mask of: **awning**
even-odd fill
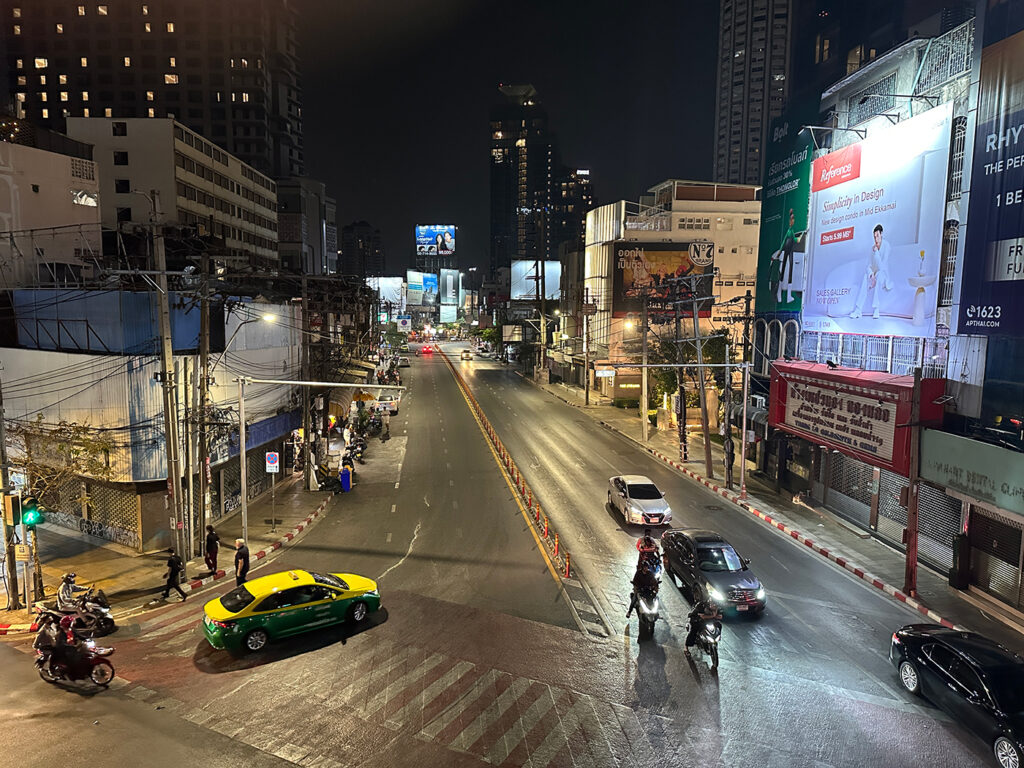
[[[356,367],[364,369],[369,372],[375,371],[377,367],[374,363],[368,361],[360,360],[350,360],[349,363],[349,367]]]
[[[376,369],[372,366],[368,369],[350,366],[350,367],[339,369],[338,374],[340,382],[347,383],[366,383],[371,372]]]

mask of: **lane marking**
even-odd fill
[[[392,534],[393,533],[389,532],[386,535],[386,543],[390,543],[392,540]]]
[[[390,572],[404,563],[411,553],[413,547],[420,530],[421,523],[417,521],[413,535],[406,553],[400,560],[383,572],[377,579],[379,581]]]
[[[398,490],[399,486],[400,481],[398,482],[396,482],[394,487],[395,487],[396,490],[397,488]]]
[[[393,515],[396,511],[397,504],[393,504],[392,503],[391,512]]]

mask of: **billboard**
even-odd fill
[[[810,180],[813,141],[809,131],[800,131],[798,126],[813,122],[817,109],[797,109],[773,120],[770,126],[762,197],[755,305],[757,314],[784,312],[800,313],[804,282],[805,257],[811,193]]]
[[[705,299],[713,294],[714,244],[706,241],[682,242],[614,242],[612,263],[613,279],[612,305],[613,317],[624,317],[628,314],[642,312],[642,296],[647,295],[650,310],[671,310],[672,287],[666,282],[667,278],[695,275],[708,275],[706,279],[699,281],[698,296]],[[710,302],[703,302],[700,317],[709,317],[711,313]],[[692,316],[692,311],[686,311],[681,316]]]
[[[448,305],[442,304],[440,308],[440,323],[453,323],[457,321],[457,307],[454,305]]]
[[[424,290],[423,281],[424,275],[420,272],[412,270],[408,270],[406,279],[407,285],[407,304],[410,306],[419,306],[423,304],[423,294]]]
[[[376,291],[382,307],[382,311],[386,311],[389,304],[393,314],[404,309],[404,281],[402,277],[367,277],[366,281],[367,285]]]
[[[417,225],[415,229],[416,245],[416,253],[421,256],[442,255],[451,255],[455,253],[455,243],[456,227],[452,225]]]
[[[802,304],[802,326],[803,330],[878,335],[930,337],[935,335],[935,315],[943,233],[952,107],[947,103],[846,147],[815,159],[812,168],[812,233],[808,245],[809,266]]]
[[[450,269],[440,269],[440,302],[442,306],[447,305],[456,306],[458,302],[460,279],[460,275],[458,270]]]
[[[511,265],[510,290],[510,299],[515,300],[529,300],[538,298],[537,286],[540,275],[540,262],[529,260],[514,260]],[[561,261],[545,260],[544,265],[544,288],[546,300],[556,300],[560,299]]]
[[[438,275],[431,273],[422,273],[422,279],[423,295],[421,304],[425,306],[436,306],[438,297]]]
[[[1024,335],[1024,227],[1024,168],[1019,141],[1023,139],[1021,127],[1024,122],[1024,7],[1019,3],[990,4],[986,12],[981,62],[977,117],[961,283],[958,331],[965,334],[989,334]]]

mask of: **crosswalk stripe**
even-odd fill
[[[579,718],[581,713],[588,705],[586,701],[587,696],[582,695],[577,698],[569,697],[570,704],[564,714],[559,716],[556,723],[536,748],[530,752],[529,765],[533,768],[543,768],[551,763],[554,758],[567,747],[572,755],[575,751],[570,740],[579,727]]]
[[[419,649],[408,646],[402,646],[396,652],[379,664],[368,665],[368,670],[362,675],[358,675],[350,683],[330,694],[327,700],[346,704],[353,707],[358,707],[360,700],[369,695],[372,690],[380,683],[382,679],[386,680],[392,670],[406,663],[413,654],[420,653]]]
[[[505,761],[520,744],[525,742],[526,736],[537,724],[551,708],[554,704],[554,698],[549,686],[538,683],[541,688],[539,694],[526,709],[499,738],[495,740],[484,757],[489,762],[496,765]]]
[[[359,712],[365,716],[376,715],[395,696],[399,694],[408,686],[414,683],[443,661],[445,657],[438,653],[433,653],[419,664],[395,679],[390,681],[360,707]]]
[[[470,747],[476,743],[483,735],[486,730],[511,707],[515,704],[517,699],[525,693],[532,685],[532,681],[524,678],[516,678],[502,693],[461,731],[450,746],[463,751],[470,751]]]
[[[411,699],[389,715],[385,712],[388,721],[402,724],[415,713],[421,715],[427,704],[433,701],[476,665],[464,660],[458,662],[440,677],[432,682],[415,695]],[[411,723],[417,729],[422,728],[422,723]]]
[[[485,672],[461,697],[433,720],[425,724],[421,733],[429,738],[434,739],[457,718],[463,713],[468,705],[473,703],[494,686],[500,673],[493,668]]]

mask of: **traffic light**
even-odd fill
[[[21,498],[19,495],[3,494],[3,500],[4,520],[7,526],[17,527],[21,522],[22,516]]]
[[[23,523],[28,527],[33,528],[39,523],[44,522],[43,513],[44,509],[35,497],[28,497],[21,500],[21,518]]]

